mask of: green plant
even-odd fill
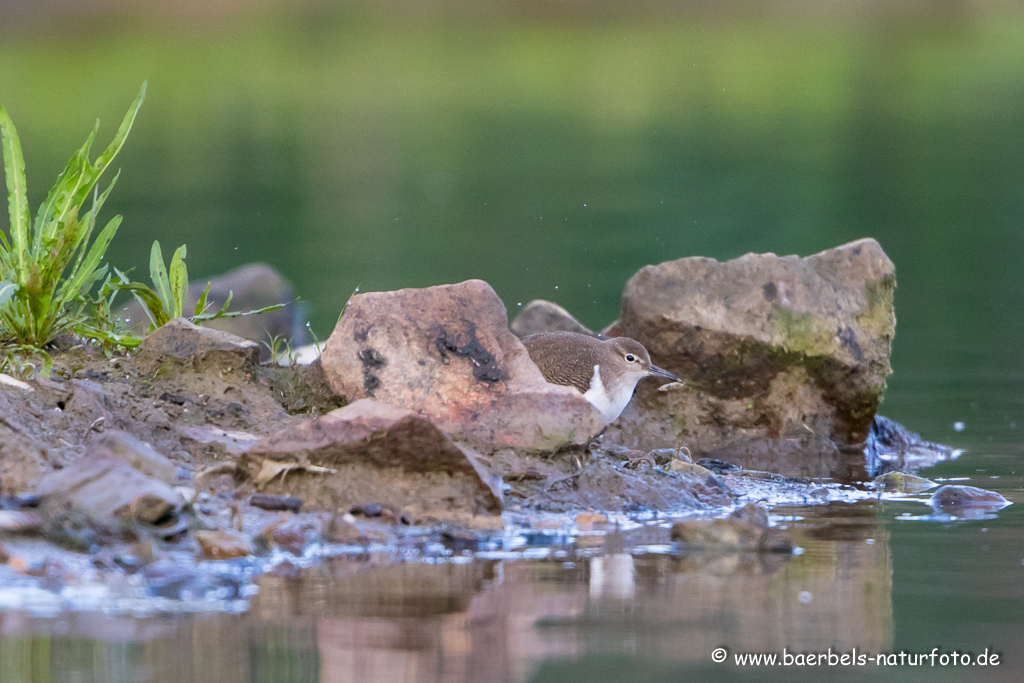
[[[71,158],[31,222],[27,197],[25,167],[20,141],[13,123],[4,108],[0,107],[0,140],[7,184],[10,221],[10,239],[0,231],[0,324],[2,336],[24,347],[40,349],[57,335],[86,322],[85,307],[89,304],[88,293],[108,272],[101,261],[121,222],[122,216],[112,218],[90,244],[99,211],[117,180],[117,174],[105,191],[99,193],[96,183],[123,146],[145,97],[146,86],[144,82],[112,141],[94,163],[89,160],[89,153],[99,126],[98,122],[82,147]],[[93,201],[87,213],[82,210],[90,193]]]
[[[296,364],[297,352],[292,348],[291,340],[279,335],[270,335],[268,331],[267,338],[259,342],[269,351],[270,357],[269,363],[278,366],[292,366]]]
[[[126,274],[114,268],[117,280],[109,279],[102,289],[101,297],[117,291],[128,291],[138,300],[150,321],[152,330],[161,327],[171,319],[183,316],[188,292],[188,276],[185,261],[187,250],[184,244],[173,253],[169,267],[165,267],[161,248],[158,241],[153,242],[150,259],[150,275],[153,286],[138,282],[130,282]],[[195,306],[194,312],[188,319],[198,324],[212,319],[238,317],[263,313],[281,309],[285,304],[277,304],[250,311],[228,311],[234,292],[229,292],[222,306],[216,312],[208,312],[208,298],[212,283],[208,281]],[[117,343],[124,345],[136,345],[138,341],[122,338]],[[108,311],[112,300],[107,301]]]

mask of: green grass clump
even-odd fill
[[[109,346],[136,347],[142,339],[126,330],[115,314],[114,299],[120,291],[129,291],[142,305],[154,330],[174,318],[183,316],[188,289],[185,244],[176,250],[167,268],[158,241],[153,244],[150,261],[151,286],[129,280],[125,273],[115,268],[111,274],[101,261],[123,218],[113,217],[93,240],[98,213],[117,180],[117,174],[103,193],[95,186],[124,144],[147,92],[145,81],[111,142],[94,163],[88,157],[98,129],[98,122],[82,147],[70,159],[32,221],[28,208],[24,159],[17,131],[5,109],[0,105],[0,137],[8,194],[10,236],[0,232],[0,371],[6,362],[23,365],[14,354],[21,352],[43,356],[43,374],[49,374],[51,358],[43,348],[61,333],[71,331]],[[232,293],[218,310],[207,311],[210,286],[208,282],[189,319],[197,323],[215,319],[257,314],[279,309],[283,304],[242,312],[229,311]],[[104,282],[96,299],[89,294],[99,281]],[[83,208],[91,193],[92,201],[88,211]]]
[[[71,158],[32,220],[28,206],[24,160],[17,132],[5,109],[0,105],[0,136],[7,187],[10,219],[10,239],[0,231],[0,336],[22,346],[40,349],[61,333],[72,330],[88,321],[86,308],[92,303],[88,295],[94,285],[105,277],[108,269],[101,261],[121,222],[122,216],[112,218],[90,244],[99,211],[117,180],[117,175],[102,194],[95,185],[123,146],[145,97],[145,81],[112,141],[93,163],[88,157],[99,126],[98,122],[82,147]],[[83,207],[91,194],[92,202],[87,212]]]

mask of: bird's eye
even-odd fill
[[[634,354],[626,354],[625,359],[629,362],[636,362],[637,358]]]

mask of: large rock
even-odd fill
[[[352,296],[344,315],[326,344],[321,360],[330,388],[350,401],[369,398],[424,415],[444,431],[467,441],[543,450],[584,443],[605,427],[598,412],[574,389],[547,383],[519,340],[508,330],[505,306],[487,283],[475,279],[458,284]]]
[[[472,454],[454,443],[427,419],[413,412],[364,399],[312,420],[301,422],[260,440],[241,457],[240,464],[257,486],[271,493],[298,497],[314,508],[345,511],[355,506],[385,505],[408,510],[415,516],[467,519],[480,516],[495,516],[501,513],[500,490]]]
[[[889,356],[895,329],[893,294],[896,283],[893,265],[874,239],[864,239],[807,257],[751,254],[723,263],[707,258],[687,258],[643,268],[626,285],[618,331],[645,344],[655,363],[688,379],[686,387],[672,386],[665,390],[640,383],[633,401],[605,436],[616,442],[643,449],[686,445],[694,454],[707,453],[745,465],[812,475],[840,474],[833,459],[838,452],[863,447],[890,371]]]

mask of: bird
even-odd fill
[[[541,332],[521,338],[530,357],[540,370],[546,381],[553,384],[574,387],[599,411],[607,425],[613,423],[629,403],[638,380],[648,376],[662,377],[681,383],[685,381],[672,373],[652,364],[647,349],[636,340],[626,337],[606,339],[576,332]]]

